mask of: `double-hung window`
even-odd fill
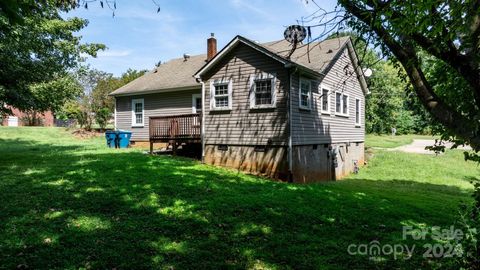
[[[361,102],[359,98],[356,98],[355,101],[355,124],[356,126],[360,126],[361,124]]]
[[[193,94],[192,97],[192,113],[202,113],[202,98],[201,94]]]
[[[132,99],[132,127],[143,127],[144,125],[144,99]]]
[[[340,92],[336,92],[335,97],[335,111],[336,115],[344,116],[348,116],[349,114],[349,96],[346,94]]]
[[[321,112],[324,113],[330,113],[330,90],[327,88],[323,86],[321,86],[321,99],[320,97],[321,105]]]
[[[232,81],[228,81],[216,80],[211,83],[211,108],[214,110],[224,110],[231,109],[232,105]]]
[[[250,108],[271,108],[275,106],[276,102],[275,81],[276,83],[275,75],[271,74],[259,74],[257,75],[252,75],[250,78]]]
[[[311,89],[311,81],[304,79],[300,79],[299,99],[299,107],[303,109],[307,109],[310,110],[311,108],[311,100],[312,96]]]

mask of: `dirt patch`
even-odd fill
[[[82,129],[76,129],[72,131],[72,136],[73,134],[76,138],[85,139],[89,139],[95,137],[103,136],[104,134],[103,132],[95,131],[96,130],[89,131]]]

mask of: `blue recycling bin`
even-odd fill
[[[111,148],[128,148],[130,145],[130,141],[132,133],[132,132],[128,131],[118,130],[116,131],[106,131],[105,134],[106,139],[107,143],[107,146]]]
[[[133,132],[127,131],[119,130],[117,131],[118,147],[121,148],[126,148],[130,146],[130,141],[132,133]]]
[[[111,131],[106,131],[105,134],[107,145],[107,146],[111,148],[115,148],[115,144],[116,138],[117,136],[116,131],[113,131],[109,130]]]

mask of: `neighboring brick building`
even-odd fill
[[[12,111],[12,115],[7,116],[1,121],[1,125],[6,126],[28,126],[29,124],[27,120],[26,121],[27,115],[23,112],[15,108],[9,107]],[[37,117],[35,117],[39,120],[33,125],[38,126],[53,126],[54,124],[54,117],[51,111],[41,113],[37,113]]]

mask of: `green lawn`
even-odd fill
[[[389,135],[384,135],[366,134],[366,147],[383,148],[394,148],[400,146],[409,144],[413,142],[413,139],[435,139],[430,135],[418,135],[414,134],[393,136]]]
[[[121,150],[107,149],[102,138],[83,140],[72,138],[65,130],[52,128],[0,128],[0,268],[63,269],[130,269],[135,268],[150,269],[383,269],[453,268],[449,259],[426,260],[422,257],[424,241],[402,240],[402,224],[417,227],[454,225],[458,214],[458,204],[469,199],[471,187],[467,182],[480,176],[480,169],[474,164],[465,163],[459,150],[450,151],[441,156],[405,154],[377,151],[368,166],[347,180],[309,185],[300,185],[275,182],[229,170],[204,165],[190,159],[143,155],[138,149]],[[393,256],[378,256],[372,259],[361,255],[349,255],[347,249],[350,244],[366,244],[376,240],[383,244],[417,244],[417,250],[411,259],[402,258],[394,260]]]

